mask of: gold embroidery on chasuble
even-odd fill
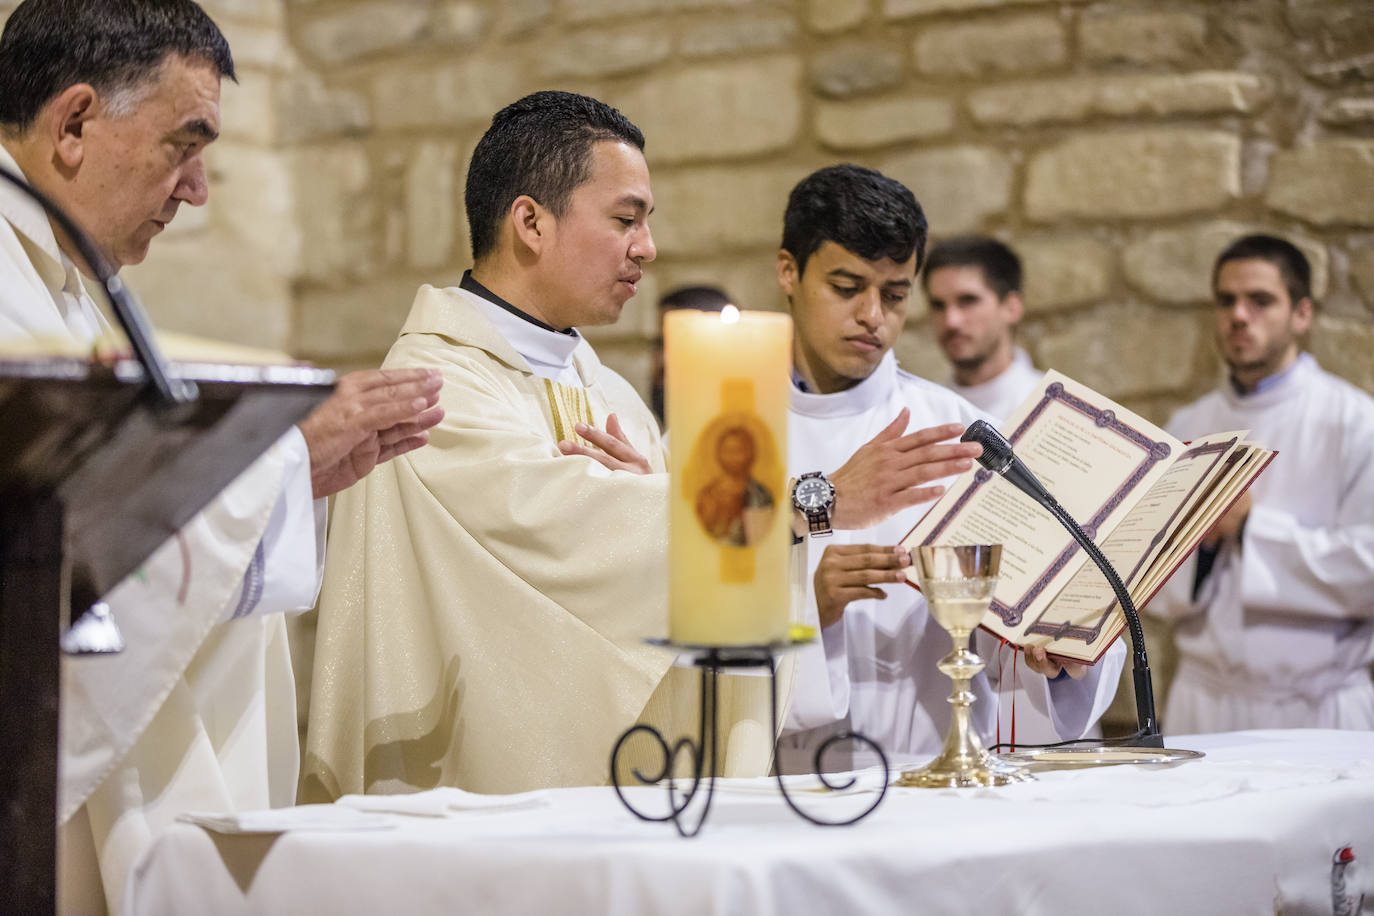
[[[580,423],[590,426],[594,425],[590,404],[585,389],[568,385],[548,379],[544,379],[545,386],[556,442],[566,440],[588,444],[576,434],[575,427]]]

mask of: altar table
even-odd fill
[[[1120,766],[1039,773],[1036,782],[995,789],[943,790],[893,789],[875,813],[854,827],[817,828],[796,817],[763,781],[720,780],[705,829],[694,839],[681,839],[670,825],[641,822],[623,808],[610,788],[560,789],[538,794],[515,807],[480,810],[425,809],[425,794],[407,797],[414,814],[340,812],[341,805],[286,810],[273,815],[301,823],[281,833],[227,834],[181,823],[164,832],[136,866],[125,911],[132,914],[497,914],[1054,914],[1333,914],[1374,912],[1374,733],[1294,730],[1168,738],[1168,745],[1205,751],[1206,758],[1165,767]],[[802,790],[799,803],[828,818],[862,806],[866,796],[822,797]],[[636,804],[661,804],[662,788],[630,789]],[[356,814],[360,823],[329,823],[333,814]]]

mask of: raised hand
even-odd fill
[[[866,544],[844,545],[827,545],[813,578],[814,588],[821,628],[826,628],[840,620],[848,603],[866,598],[882,599],[886,594],[875,586],[884,583],[906,582],[905,568],[912,562],[905,548]]]
[[[591,443],[596,448],[590,448],[572,440],[565,440],[558,443],[559,450],[565,455],[580,455],[596,461],[611,470],[622,470],[641,475],[652,474],[652,468],[647,458],[636,450],[625,433],[616,415],[612,413],[607,418],[605,431],[583,424],[577,424],[575,430],[579,436]]]
[[[904,407],[891,424],[858,449],[842,467],[828,476],[836,490],[831,526],[838,529],[859,529],[871,527],[903,509],[939,497],[945,488],[928,482],[967,471],[983,449],[976,443],[944,443],[961,435],[965,427],[955,422],[903,435],[911,413]]]
[[[378,369],[354,372],[340,378],[334,393],[299,424],[310,454],[312,487],[316,499],[342,491],[368,474],[376,465],[426,444],[430,429],[442,419],[444,412],[437,404],[443,377],[436,369]]]

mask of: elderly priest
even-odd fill
[[[425,443],[427,427],[437,421],[438,374],[373,372],[346,377],[337,393],[282,439],[106,599],[130,643],[119,656],[65,659],[63,671],[59,797],[61,833],[59,902],[64,912],[94,913],[118,907],[129,868],[156,832],[185,810],[287,806],[294,800],[298,759],[292,679],[281,612],[313,603],[322,548],[323,499],[365,474],[376,462]],[[181,204],[201,205],[208,196],[202,153],[218,132],[220,80],[235,74],[227,42],[213,22],[190,0],[26,0],[11,15],[0,38],[0,167],[27,179],[85,227],[103,256],[116,267],[138,263]],[[88,291],[90,269],[36,203],[6,182],[0,191],[0,337],[89,343],[109,327]]]

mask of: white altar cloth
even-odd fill
[[[670,825],[638,822],[607,788],[552,790],[537,803],[486,809],[421,795],[389,814],[386,804],[367,806],[367,819],[389,818],[391,829],[352,829],[354,809],[333,826],[318,812],[279,812],[270,833],[229,835],[179,823],[162,834],[134,870],[126,911],[135,914],[480,914],[980,914],[1339,913],[1332,894],[1374,913],[1374,733],[1295,730],[1169,738],[1169,746],[1202,749],[1208,757],[1166,768],[1132,766],[1040,773],[1037,782],[990,790],[893,790],[874,814],[854,827],[819,828],[803,822],[757,781],[720,781],[706,826],[695,839],[681,839]],[[866,800],[862,794],[827,799],[801,792],[799,801],[817,814],[832,817]],[[662,805],[660,788],[631,789],[635,803]],[[1356,859],[1342,866],[1334,860],[1348,846]]]

